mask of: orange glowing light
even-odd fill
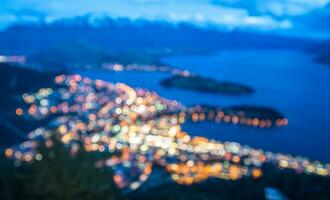
[[[258,178],[262,176],[262,171],[259,169],[254,169],[252,172],[253,179],[254,178]]]
[[[34,115],[35,114],[37,110],[37,106],[33,104],[34,105],[31,105],[28,111],[28,112],[30,115]]]
[[[204,113],[201,113],[199,116],[199,120],[201,121],[205,120],[206,117]]]
[[[114,175],[114,179],[115,183],[119,184],[120,183],[122,182],[122,177],[119,175]]]
[[[23,115],[24,112],[23,111],[21,108],[17,108],[15,111],[16,115],[19,116]]]
[[[258,126],[259,124],[259,119],[255,118],[252,120],[253,127],[254,126]]]
[[[229,172],[229,176],[231,180],[238,180],[236,179],[240,178],[240,168],[234,165],[232,165],[231,167],[230,165]]]
[[[10,158],[11,157],[13,156],[13,150],[10,148],[9,148],[5,150],[5,153],[6,157]]]
[[[57,107],[56,106],[52,106],[50,110],[52,114],[53,113],[56,113],[57,111]]]
[[[238,124],[239,120],[240,119],[236,116],[234,116],[232,117],[232,121],[234,124]]]
[[[195,113],[193,114],[192,115],[192,121],[195,121],[193,122],[198,121],[198,115],[199,114]]]

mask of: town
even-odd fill
[[[261,177],[263,173],[261,166],[267,162],[281,169],[291,169],[298,173],[304,173],[325,176],[329,176],[330,164],[325,164],[302,157],[270,152],[252,148],[235,142],[218,141],[201,137],[193,137],[183,130],[181,125],[188,119],[192,119],[192,122],[201,121],[207,118],[203,112],[197,112],[196,108],[187,108],[179,102],[162,98],[154,92],[138,88],[132,88],[122,83],[113,84],[100,80],[94,80],[76,75],[60,75],[55,78],[56,88],[41,88],[38,92],[31,94],[23,94],[23,99],[28,106],[16,109],[16,115],[36,120],[51,119],[49,123],[29,133],[29,140],[21,144],[6,149],[5,154],[7,158],[15,160],[18,164],[22,162],[37,162],[43,159],[42,152],[37,152],[35,147],[44,142],[47,147],[52,147],[52,137],[56,137],[71,150],[73,156],[81,147],[90,152],[106,152],[110,155],[96,163],[96,167],[108,167],[113,169],[115,173],[114,180],[118,187],[133,190],[137,189],[147,180],[155,165],[161,166],[170,174],[172,179],[178,183],[188,185],[205,180],[210,177],[225,179],[236,180],[244,176]],[[214,120],[223,120],[237,124],[241,120],[238,116],[225,115],[222,111],[218,111]],[[244,119],[252,126],[271,126],[270,122],[253,119]],[[288,124],[286,119],[279,119],[276,123],[280,125]]]

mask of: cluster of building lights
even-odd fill
[[[230,123],[236,125],[242,125],[249,126],[257,128],[261,128],[282,127],[288,125],[288,120],[285,118],[276,118],[276,119],[256,117],[251,117],[247,116],[245,112],[240,110],[234,112],[229,110],[218,108],[212,108],[200,106],[198,105],[187,109],[187,113],[190,117],[188,118],[193,122],[210,121],[226,123]]]
[[[256,127],[261,128],[282,127],[288,125],[288,120],[284,118],[272,119],[261,118],[255,117],[249,117],[242,111],[236,113],[232,112],[228,112],[220,108],[214,108],[212,109],[208,108],[204,108],[200,106],[196,106],[188,109],[186,113],[193,122],[204,121],[206,120],[211,121],[226,123],[230,123],[236,125],[242,125]],[[103,63],[102,68],[111,71],[115,72],[128,71],[153,72],[169,73],[173,75],[187,77],[192,77],[196,75],[187,70],[183,70],[167,66],[148,65],[134,64],[124,65],[116,63]]]
[[[123,71],[131,71],[150,72],[154,72],[169,73],[173,75],[188,77],[193,76],[195,75],[187,70],[184,70],[167,66],[148,65],[134,64],[125,65],[114,63],[104,63],[102,66],[103,69],[110,71],[118,72]]]
[[[27,59],[26,58],[25,56],[14,56],[0,55],[0,63],[10,63],[21,64],[25,64]]]
[[[96,163],[96,167],[108,167],[113,169],[115,173],[114,180],[119,187],[134,190],[146,181],[152,172],[152,166],[157,163],[169,172],[173,180],[182,184],[190,184],[202,181],[210,177],[235,180],[245,176],[251,176],[255,178],[262,176],[261,166],[265,163],[269,163],[284,169],[292,169],[299,173],[305,173],[329,176],[330,165],[311,161],[306,158],[268,152],[256,149],[233,142],[222,142],[202,137],[192,137],[181,129],[181,125],[185,122],[186,118],[190,117],[194,118],[196,112],[191,112],[177,101],[168,100],[160,97],[155,93],[144,89],[134,89],[122,83],[113,84],[100,80],[93,80],[76,75],[59,75],[55,80],[58,88],[43,88],[33,94],[24,94],[23,99],[28,105],[27,109],[18,108],[15,113],[20,116],[32,117],[38,120],[53,116],[53,120],[43,128],[39,128],[29,134],[29,140],[17,146],[9,148],[5,151],[6,156],[18,162],[28,162],[39,161],[43,159],[42,152],[38,152],[36,147],[42,142],[50,148],[54,145],[50,136],[55,136],[69,148],[73,157],[80,147],[89,152],[97,152],[110,153],[108,157]],[[207,118],[201,112],[197,114],[198,119]],[[187,117],[187,112],[192,114]],[[232,122],[234,116],[230,116]]]

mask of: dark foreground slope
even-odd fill
[[[37,199],[44,200],[118,200],[122,199],[120,192],[114,184],[112,171],[106,168],[100,167],[95,167],[95,163],[105,155],[94,153],[87,153],[82,147],[74,153],[60,142],[54,139],[51,147],[45,145],[45,143],[41,143],[37,149],[42,155],[42,160],[31,163],[18,164],[5,158],[1,151],[0,160],[0,200],[6,199],[23,200],[35,200]]]
[[[53,78],[55,74],[46,73],[37,71],[30,69],[7,64],[0,63],[0,121],[0,149],[14,144],[25,139],[27,132],[32,130],[37,125],[34,123],[25,121],[25,119],[19,118],[15,116],[15,109],[21,106],[25,106],[22,101],[22,94],[26,92],[33,92],[41,88],[45,85],[49,86],[53,86]]]
[[[0,199],[31,200],[29,199],[65,200],[77,199],[86,200],[141,200],[216,200],[221,199],[225,200],[248,199],[265,199],[265,188],[271,188],[276,189],[281,194],[293,200],[297,199],[302,200],[312,200],[316,199],[321,200],[330,199],[330,178],[315,176],[305,174],[297,175],[291,171],[279,170],[271,166],[263,166],[263,177],[256,179],[247,177],[236,181],[216,179],[210,179],[204,182],[188,186],[184,185],[179,185],[173,182],[163,180],[168,180],[166,172],[157,180],[157,184],[144,184],[136,191],[126,193],[117,188],[114,184],[112,170],[103,166],[99,160],[103,160],[113,155],[108,153],[90,152],[86,152],[82,146],[74,151],[57,140],[53,138],[52,146],[47,146],[44,142],[40,142],[37,151],[44,157],[39,161],[25,163],[18,165],[4,157],[2,151],[0,157]]]
[[[290,171],[280,171],[270,166],[264,166],[263,169],[265,174],[260,179],[254,179],[250,177],[243,178],[236,181],[216,179],[210,179],[204,182],[195,184],[189,186],[172,183],[169,183],[151,188],[147,190],[139,190],[128,195],[129,199],[138,200],[138,199],[151,200],[232,200],[237,200],[244,199],[248,200],[261,199],[265,199],[266,191],[267,188],[275,189],[282,195],[290,199],[297,200],[330,199],[330,192],[328,189],[330,186],[330,179],[322,177],[306,175],[307,174],[298,175]]]

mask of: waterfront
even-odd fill
[[[204,113],[198,114],[198,108],[187,108],[179,102],[162,98],[155,92],[141,89],[134,89],[122,83],[113,84],[100,80],[94,80],[76,75],[69,76],[61,75],[55,78],[56,88],[41,88],[34,94],[25,93],[22,97],[28,106],[26,110],[21,108],[16,108],[16,116],[25,117],[37,120],[48,118],[53,115],[57,116],[49,123],[29,133],[29,140],[19,145],[6,149],[5,154],[8,158],[13,159],[18,166],[23,162],[37,162],[42,160],[45,154],[38,150],[40,145],[45,145],[46,148],[52,148],[57,139],[70,148],[70,154],[73,158],[82,147],[87,152],[95,152],[104,153],[101,159],[95,163],[95,167],[101,168],[106,166],[115,170],[114,180],[118,187],[134,190],[147,180],[152,171],[152,165],[157,164],[162,166],[171,174],[171,178],[178,183],[188,185],[206,180],[210,177],[235,180],[239,179],[244,176],[251,176],[255,178],[260,178],[264,172],[260,169],[266,162],[280,169],[290,169],[299,174],[303,173],[324,176],[329,176],[330,165],[310,160],[301,156],[296,157],[286,154],[274,153],[253,148],[233,142],[212,140],[204,137],[193,137],[181,130],[181,126],[189,117],[196,123],[196,116],[200,119],[206,117]],[[242,117],[224,115],[223,111],[217,111],[216,120],[231,118],[241,121]],[[259,119],[253,119],[253,124],[259,125]]]
[[[230,51],[208,56],[185,56],[163,59],[164,63],[208,77],[249,85],[256,90],[255,94],[237,97],[218,95],[178,89],[168,89],[160,86],[158,82],[170,76],[168,74],[153,72],[118,72],[90,71],[80,72],[82,75],[114,82],[120,81],[134,87],[147,88],[157,92],[163,97],[180,101],[186,105],[205,104],[227,106],[246,104],[251,105],[269,106],[282,112],[290,121],[287,127],[276,129],[258,129],[221,124],[197,123],[184,125],[183,128],[193,135],[217,139],[225,141],[233,141],[268,150],[306,156],[310,158],[329,162],[330,147],[323,141],[330,141],[330,125],[327,121],[329,110],[330,95],[327,91],[330,79],[330,70],[325,66],[314,63],[311,55],[307,55],[301,52],[281,50],[258,51],[254,50]]]

